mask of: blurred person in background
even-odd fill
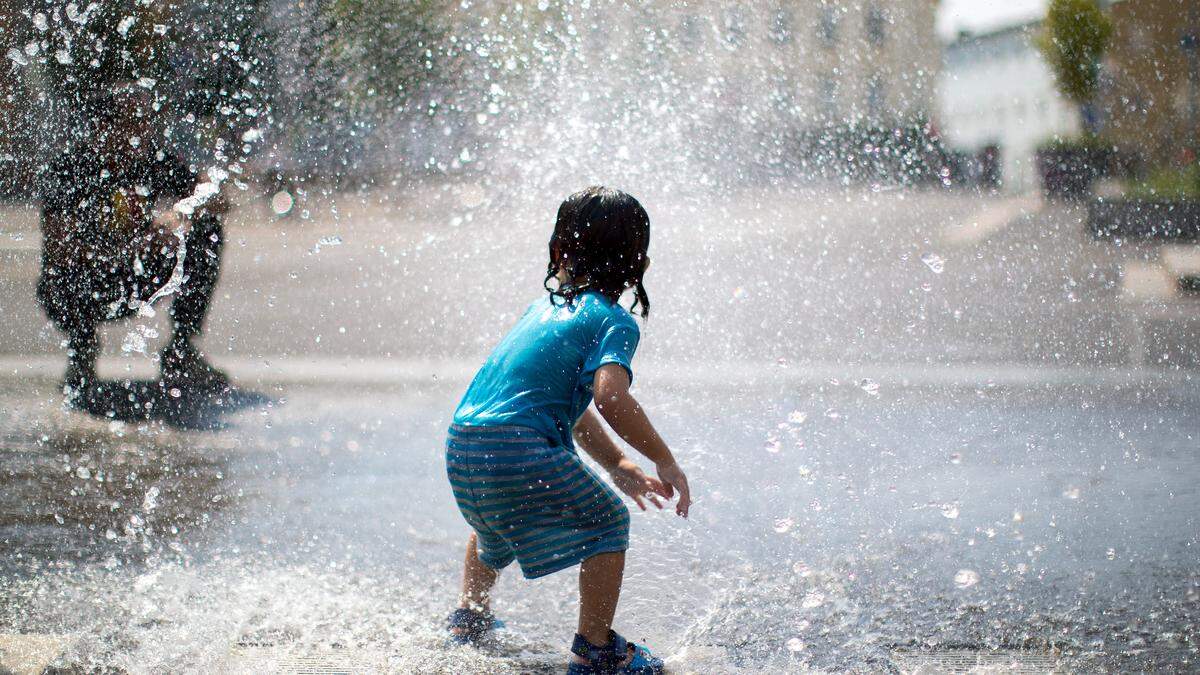
[[[160,356],[161,387],[175,397],[189,391],[217,391],[229,388],[227,376],[207,362],[195,345],[218,277],[223,239],[221,219],[228,204],[219,192],[202,202],[196,188],[202,179],[179,156],[163,146],[163,127],[150,92],[129,82],[93,98],[81,137],[50,162],[38,177],[43,237],[41,274],[37,286],[37,295],[51,321],[67,335],[68,361],[63,390],[72,404],[87,410],[96,392],[96,361],[100,348],[96,329],[101,322],[124,318],[162,297],[174,295],[170,311],[172,334]],[[156,215],[156,210],[191,196],[195,205],[185,223],[183,214]]]

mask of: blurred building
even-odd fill
[[[1104,74],[1099,108],[1101,132],[1125,153],[1131,153],[1152,166],[1195,160],[1200,128],[1200,0],[1121,0],[1111,4],[1109,11],[1114,31],[1104,62]]]
[[[1008,191],[1024,191],[1037,186],[1037,169],[1034,157],[1038,145],[1056,136],[1073,136],[1081,130],[1079,108],[1058,92],[1053,75],[1033,41],[1041,24],[1037,21],[979,34],[962,34],[944,49],[943,66],[937,87],[938,122],[942,137],[949,147],[976,157],[984,157],[993,148],[999,153],[1000,183]]]
[[[413,171],[453,168],[487,149],[540,148],[547,129],[555,129],[560,157],[591,163],[615,153],[599,152],[595,137],[601,131],[618,154],[641,150],[639,160],[667,163],[696,158],[748,176],[764,167],[788,175],[814,167],[831,167],[835,176],[897,174],[916,163],[908,149],[922,147],[934,109],[934,84],[940,61],[934,18],[937,0],[767,0],[758,4],[720,0],[565,3],[512,3],[501,0],[449,3],[432,18],[414,9],[413,21],[437,21],[421,48],[382,59],[377,44],[400,45],[413,32],[405,22],[385,19],[408,5],[386,3],[354,15],[359,24],[327,30],[339,19],[332,3],[249,2],[267,9],[248,37],[219,41],[240,48],[240,54],[210,61],[274,90],[276,106],[270,117],[270,148],[259,164],[298,174],[375,175],[399,168]],[[208,80],[186,76],[199,61],[173,48],[171,83],[180,90],[167,98],[182,101]],[[176,23],[194,28],[230,25],[184,3]],[[16,22],[28,41],[37,38],[28,14],[3,9],[22,0],[0,0],[0,31],[6,16]],[[21,84],[0,72],[0,104]],[[389,77],[414,64],[424,80]],[[853,149],[858,167],[873,165],[857,173],[841,160]],[[197,2],[194,7],[217,13],[218,4]],[[184,46],[198,50],[203,41],[189,38]],[[248,46],[257,46],[255,58],[244,58]],[[223,88],[241,97],[240,86]]]
[[[936,0],[911,0],[854,2],[782,0],[752,4],[715,1],[683,3],[661,0],[658,4],[665,29],[680,39],[675,61],[686,65],[689,61],[699,69],[722,79],[731,99],[749,100],[767,98],[774,102],[774,108],[804,126],[855,123],[887,125],[929,117],[933,103],[933,82],[940,65],[934,28]]]
[[[656,0],[640,3],[598,0],[588,3],[537,3],[538,9],[514,9],[512,3],[482,0],[452,17],[457,24],[472,24],[486,7],[489,21],[480,32],[489,38],[491,58],[518,66],[497,74],[508,101],[522,105],[521,115],[538,119],[536,143],[552,129],[561,154],[597,167],[606,160],[595,151],[605,146],[643,166],[695,168],[701,182],[711,175],[751,179],[769,176],[875,180],[936,179],[938,146],[930,137],[936,75],[941,63],[935,28],[936,0],[770,0],[753,4],[728,0]],[[518,146],[521,139],[508,135],[507,146]],[[536,110],[523,109],[528,101],[536,101]],[[602,131],[604,146],[595,141]]]

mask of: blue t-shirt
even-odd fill
[[[521,425],[543,432],[548,439],[560,441],[565,447],[573,447],[571,432],[576,421],[593,399],[592,387],[595,371],[604,364],[614,363],[622,365],[632,378],[631,361],[639,340],[639,329],[630,312],[598,293],[585,291],[568,306],[560,300],[553,303],[548,295],[532,303],[515,326],[496,347],[476,375],[455,412],[454,423],[470,426]]]

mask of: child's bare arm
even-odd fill
[[[670,491],[660,480],[646,475],[638,465],[627,457],[605,431],[598,417],[590,409],[586,409],[574,426],[573,435],[577,443],[599,464],[609,472],[615,485],[623,492],[630,496],[642,510],[646,510],[645,499],[658,508],[662,508],[657,495],[668,496]]]
[[[666,443],[662,439],[639,404],[629,391],[629,375],[621,365],[607,364],[597,370],[593,383],[596,406],[600,414],[618,435],[636,450],[655,463],[658,474],[664,483],[680,492],[676,510],[681,515],[686,516],[691,502],[687,480]]]
[[[576,442],[605,470],[612,471],[626,456],[603,429],[599,419],[591,409],[586,409],[574,426],[573,435]]]

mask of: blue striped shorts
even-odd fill
[[[624,551],[628,548],[629,512],[619,496],[580,459],[575,451],[547,439],[541,432],[521,426],[473,426],[451,425],[446,444],[447,473],[460,511],[477,534],[479,559],[490,568],[500,569],[517,560],[526,578],[536,578],[570,567],[600,553]]]

